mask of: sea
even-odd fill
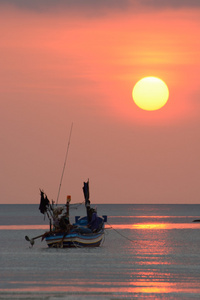
[[[39,236],[49,229],[48,220],[40,212],[37,205],[1,205],[0,206],[0,299],[29,299],[68,300],[119,299],[200,299],[200,222],[193,222],[193,220],[200,219],[200,205],[156,205],[150,204],[146,205],[126,204],[96,204],[98,215],[107,215],[108,219],[106,225],[104,240],[100,247],[91,248],[52,249],[47,247],[46,242],[38,238],[33,246],[24,239],[26,235],[31,238]],[[85,216],[85,207],[83,206],[70,208],[70,222],[74,223],[74,216]]]

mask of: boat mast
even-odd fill
[[[58,204],[59,194],[60,196],[60,191],[62,183],[64,173],[67,160],[69,148],[71,137],[73,125],[73,123],[72,121],[69,137],[68,142],[67,149],[65,157],[64,164],[61,177],[59,188],[56,202],[56,206]]]

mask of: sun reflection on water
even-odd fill
[[[65,292],[69,293],[73,293],[76,295],[82,293],[82,294],[90,292],[90,294],[93,293],[107,294],[107,295],[115,293],[119,294],[128,295],[134,295],[135,298],[139,298],[143,294],[148,294],[152,296],[154,294],[164,294],[161,299],[168,299],[166,294],[173,293],[193,293],[197,294],[200,293],[200,287],[195,283],[190,284],[184,283],[166,282],[143,281],[127,282],[116,282],[114,285],[110,282],[90,282],[90,285],[87,281],[80,282],[73,284],[66,284],[66,282],[42,282],[40,287],[37,282],[35,282],[36,286],[31,285],[34,283],[22,282],[14,282],[18,284],[23,284],[27,285],[26,287],[5,289],[0,288],[0,292],[7,292],[5,291],[22,293],[27,292],[57,292],[61,293]]]
[[[141,230],[139,229],[150,230],[161,230],[180,229],[200,229],[200,223],[136,223],[132,224],[111,224],[112,228],[117,229],[136,229]],[[107,225],[106,228],[108,228],[111,226]]]

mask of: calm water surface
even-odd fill
[[[122,299],[200,299],[200,223],[193,223],[193,219],[200,219],[200,205],[97,205],[98,214],[108,214],[108,222],[103,245],[98,248],[48,249],[44,241],[37,240],[33,248],[29,248],[29,243],[25,241],[24,236],[34,237],[48,230],[48,220],[44,220],[38,209],[38,205],[0,205],[0,234],[1,238],[0,257],[0,299]],[[71,223],[76,215],[85,215],[85,210],[82,206],[79,210],[71,210]]]

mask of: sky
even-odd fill
[[[0,0],[0,130],[1,144],[0,203],[5,204],[19,203],[36,204],[40,201],[39,189],[43,189],[50,200],[56,200],[69,139],[70,128],[73,122],[73,127],[59,199],[59,203],[65,203],[67,194],[72,196],[72,203],[83,202],[82,186],[84,181],[90,180],[90,197],[92,203],[175,204],[200,203],[200,87],[199,82],[200,60],[200,0],[103,0],[99,1],[87,0],[33,0]],[[165,106],[155,111],[145,111],[136,106],[132,98],[132,90],[137,81],[146,76],[155,76],[163,79],[169,89],[169,100]]]

